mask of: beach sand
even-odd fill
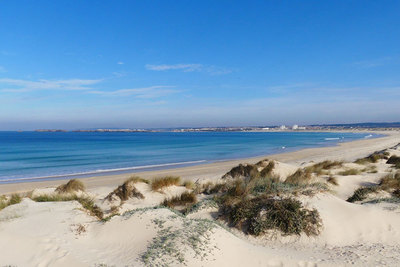
[[[330,184],[330,190],[309,196],[305,195],[297,196],[305,207],[318,209],[323,225],[319,236],[296,235],[286,236],[279,235],[255,237],[247,235],[235,228],[230,228],[220,220],[216,222],[215,215],[219,210],[214,206],[203,206],[183,216],[178,212],[157,206],[164,200],[183,193],[187,190],[184,186],[174,185],[159,191],[152,191],[148,184],[139,181],[135,186],[143,194],[144,199],[133,197],[125,201],[116,199],[106,200],[106,196],[125,180],[130,174],[94,177],[81,179],[87,187],[86,195],[92,197],[97,205],[108,214],[118,205],[118,214],[103,222],[90,215],[77,201],[59,202],[37,202],[25,197],[21,203],[9,206],[0,211],[0,265],[13,266],[290,266],[396,266],[400,257],[400,209],[398,204],[364,204],[350,203],[345,200],[360,186],[378,183],[382,176],[392,173],[393,169],[382,159],[373,164],[374,172],[365,171],[365,167],[350,162],[385,148],[391,155],[400,155],[400,148],[395,146],[400,143],[400,134],[392,131],[388,136],[345,143],[336,146],[310,149],[267,156],[275,162],[275,171],[284,179],[298,168],[325,160],[343,160],[349,162],[331,171],[337,180],[337,185]],[[135,175],[151,178],[167,175],[176,175],[195,181],[217,180],[234,166],[245,162],[254,163],[266,157],[256,157],[174,169],[136,173]],[[54,194],[55,187],[67,181],[53,181],[0,185],[1,193],[33,190],[32,197],[44,194]],[[347,176],[340,173],[351,168],[360,169],[358,174]],[[199,201],[204,200],[207,196],[200,194]]]

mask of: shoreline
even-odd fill
[[[288,152],[254,157],[224,160],[215,162],[172,168],[134,172],[127,172],[115,174],[102,175],[96,174],[84,177],[76,177],[76,179],[81,180],[90,188],[109,186],[117,186],[130,176],[134,175],[149,179],[162,176],[171,175],[180,176],[182,179],[195,181],[201,179],[218,179],[233,167],[241,163],[253,163],[266,158],[274,159],[282,162],[295,164],[300,166],[302,162],[310,161],[337,160],[354,160],[374,152],[380,150],[396,145],[400,142],[400,131],[367,131],[371,133],[384,135],[385,136],[369,139],[356,140],[348,142],[338,143],[333,146],[328,146],[309,148]],[[48,180],[44,178],[33,181],[0,184],[0,194],[5,194],[26,192],[37,188],[54,187],[59,185],[63,181],[73,179],[73,176],[64,176],[59,178]],[[360,131],[351,131],[355,133]]]

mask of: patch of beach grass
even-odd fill
[[[260,177],[268,177],[272,175],[272,172],[275,167],[275,163],[274,161],[270,161],[267,166],[266,166],[262,169],[260,173]]]
[[[309,183],[312,177],[312,173],[309,168],[308,170],[307,168],[303,169],[299,168],[296,172],[286,178],[285,183],[294,184],[302,184]]]
[[[55,191],[58,193],[74,193],[80,191],[84,192],[85,190],[86,189],[84,183],[80,181],[75,179],[71,179],[65,184],[63,184],[57,187]]]
[[[368,194],[375,193],[378,191],[378,188],[375,186],[371,187],[362,187],[355,190],[352,196],[347,199],[348,202],[354,202],[361,201],[365,200],[368,196]]]
[[[151,184],[151,189],[154,191],[158,191],[166,187],[172,186],[173,185],[178,186],[180,183],[180,177],[174,176],[165,176],[167,177],[158,178],[154,179]]]
[[[308,167],[306,167],[306,171],[311,173],[315,173],[316,175],[320,175],[327,174],[330,169],[340,167],[344,164],[343,163],[342,161],[334,161],[327,160],[320,162]]]
[[[106,196],[107,201],[112,201],[116,195],[121,201],[125,201],[132,197],[141,198],[139,199],[144,199],[144,195],[140,192],[139,192],[135,186],[135,184],[140,182],[145,183],[149,183],[149,181],[139,177],[135,176],[134,176],[128,179],[121,185],[116,188],[116,189]]]
[[[282,198],[280,199],[261,196],[250,199],[244,199],[233,205],[229,204],[223,205],[221,209],[224,218],[233,226],[249,234],[257,236],[265,233],[271,230],[278,230],[284,235],[299,235],[304,232],[307,236],[318,235],[322,224],[319,214],[317,210],[311,210],[304,208],[300,201],[290,198]]]
[[[333,176],[329,176],[331,177],[328,177],[327,182],[329,183],[337,186],[338,184],[337,178]]]
[[[171,208],[173,208],[177,206],[186,206],[191,205],[197,202],[197,197],[195,193],[186,191],[179,196],[171,197],[173,198],[165,199],[162,203],[162,205]]]
[[[0,210],[1,210],[11,205],[17,204],[21,202],[22,200],[22,199],[21,195],[17,194],[12,194],[12,195],[8,197],[4,196],[0,196]]]
[[[98,206],[94,204],[94,200],[93,199],[88,197],[78,196],[75,194],[44,194],[33,197],[32,196],[32,200],[38,202],[55,202],[72,201],[76,201],[80,203],[84,209],[88,211],[90,215],[94,216],[101,220],[103,217],[103,212]]]
[[[193,182],[191,181],[184,181],[182,184],[182,186],[186,187],[188,189],[192,189],[190,190],[194,189],[195,186]]]
[[[344,176],[357,175],[361,173],[361,171],[357,169],[353,168],[351,169],[349,169],[339,172],[338,175]]]
[[[250,179],[259,177],[260,176],[260,172],[258,171],[258,167],[257,165],[249,164],[239,164],[238,166],[234,167],[228,172],[224,175],[222,177],[223,179],[230,178],[234,179],[243,178],[250,178]]]
[[[379,160],[384,159],[388,159],[390,154],[389,152],[385,151],[377,151],[368,156],[364,158],[357,159],[354,163],[359,164],[377,163],[378,161]]]

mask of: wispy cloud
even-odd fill
[[[2,84],[11,87],[6,89],[0,89],[1,91],[8,92],[23,92],[41,90],[89,90],[93,88],[89,86],[99,83],[103,80],[100,79],[95,80],[81,79],[55,80],[45,80],[43,79],[36,81],[17,79],[2,78],[0,81],[0,85]]]
[[[105,96],[133,96],[136,98],[148,99],[153,98],[159,98],[168,95],[180,92],[179,90],[174,89],[172,89],[176,87],[172,86],[151,86],[149,87],[139,88],[125,89],[121,89],[113,91],[89,91],[88,93],[100,95]]]
[[[370,60],[367,60],[356,62],[353,64],[355,65],[362,68],[372,68],[381,66],[389,64],[394,62],[395,61],[395,57],[383,57],[379,58]]]
[[[147,70],[158,71],[180,70],[186,72],[193,72],[195,71],[200,72],[204,72],[208,73],[212,75],[220,75],[227,74],[232,72],[232,70],[227,68],[215,66],[214,65],[192,64],[176,64],[168,65],[169,64],[154,65],[148,64],[144,66]]]
[[[124,62],[120,61],[116,63],[119,65],[124,65]]]
[[[182,70],[186,72],[197,71],[198,71],[203,67],[202,64],[177,64],[169,65],[165,64],[159,65],[154,65],[149,64],[145,65],[146,69],[156,71],[178,70]]]

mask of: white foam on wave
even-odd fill
[[[28,180],[48,179],[52,178],[69,177],[86,175],[113,172],[132,170],[148,169],[155,168],[184,165],[189,164],[195,164],[207,162],[207,160],[199,160],[197,161],[178,162],[174,163],[159,164],[149,165],[140,166],[128,167],[121,168],[107,169],[101,169],[93,171],[85,172],[74,173],[58,175],[45,176],[35,177],[23,177],[17,178],[1,179],[0,177],[0,183],[5,182],[21,181]]]

